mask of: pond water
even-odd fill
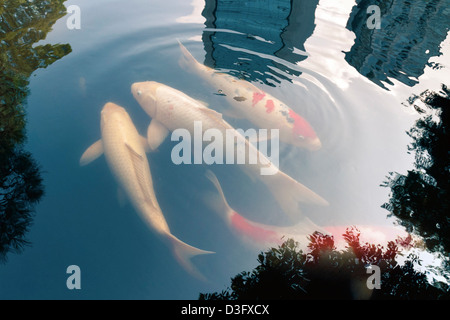
[[[134,208],[117,194],[117,184],[103,156],[85,167],[78,163],[87,147],[100,138],[100,113],[106,102],[114,102],[126,109],[139,132],[144,136],[151,120],[131,94],[131,84],[143,81],[159,81],[207,103],[211,109],[224,113],[224,118],[235,128],[251,128],[249,120],[227,118],[225,110],[229,107],[223,96],[201,79],[180,66],[179,39],[198,61],[212,68],[243,78],[283,101],[310,123],[322,143],[320,150],[310,151],[280,143],[280,169],[329,201],[329,206],[306,205],[301,212],[320,227],[344,227],[354,225],[381,227],[394,225],[382,205],[389,200],[389,189],[380,186],[390,172],[404,173],[411,168],[415,157],[406,149],[412,140],[406,133],[421,115],[407,103],[408,98],[427,89],[436,90],[449,79],[450,45],[448,35],[449,1],[407,7],[403,0],[381,7],[381,29],[369,29],[366,2],[321,0],[309,1],[249,1],[243,2],[214,0],[172,1],[152,0],[64,1],[64,6],[77,5],[80,9],[80,29],[68,29],[69,13],[53,23],[40,18],[52,27],[46,37],[33,46],[48,44],[69,44],[71,48],[46,68],[39,68],[31,74],[26,105],[26,148],[41,168],[45,194],[35,209],[35,216],[27,238],[31,244],[20,254],[9,254],[7,263],[0,268],[0,299],[197,299],[199,292],[221,291],[229,285],[229,279],[240,272],[255,268],[257,255],[264,246],[243,241],[209,205],[207,199],[217,191],[205,175],[207,165],[175,165],[171,160],[171,151],[175,144],[169,138],[148,156],[156,197],[173,234],[190,245],[216,253],[197,257],[192,261],[208,280],[203,281],[191,276],[175,260],[169,248],[140,219]],[[213,167],[230,205],[244,217],[260,223],[286,225],[278,203],[266,188],[233,166]],[[76,264],[81,270],[81,290],[68,290],[66,268]]]

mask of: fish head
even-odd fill
[[[134,97],[140,105],[149,116],[153,118],[156,113],[158,100],[157,93],[157,89],[163,84],[153,81],[147,81],[145,82],[139,82],[133,83],[131,87],[131,91]]]
[[[312,127],[306,120],[292,110],[290,110],[289,115],[290,121],[292,124],[292,144],[299,147],[308,149],[312,151],[315,151],[320,149],[322,145],[320,140]]]
[[[109,102],[104,105],[104,106],[101,112],[101,127],[104,128],[106,124],[113,123],[111,122],[117,123],[121,123],[125,121],[130,120],[130,118],[128,114],[124,108],[114,103],[110,102]]]

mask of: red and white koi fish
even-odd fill
[[[308,218],[303,218],[303,220],[294,226],[283,227],[264,224],[255,222],[247,219],[231,208],[227,201],[217,177],[209,169],[206,174],[207,178],[213,183],[218,192],[218,197],[208,197],[206,200],[209,204],[226,222],[231,229],[242,238],[253,244],[266,246],[278,246],[288,239],[293,239],[298,242],[301,248],[306,249],[306,246],[309,242],[309,237],[315,232],[319,232],[325,235],[332,236],[337,250],[345,249],[347,244],[343,236],[348,227],[340,226],[328,226],[322,227],[315,224]],[[409,235],[401,227],[379,225],[379,226],[362,225],[356,227],[360,234],[360,238],[361,244],[367,243],[385,245],[390,241],[394,241],[400,238],[405,238]]]
[[[207,170],[206,175],[209,180],[214,184],[218,192],[218,197],[208,197],[206,200],[213,209],[224,219],[231,230],[243,239],[253,244],[268,246],[280,245],[286,240],[291,238],[299,242],[300,244],[305,245],[308,240],[308,236],[317,231],[327,234],[327,232],[320,227],[316,225],[309,219],[305,217],[294,226],[284,227],[263,224],[247,219],[231,208],[227,201],[221,186],[217,178],[212,171]]]
[[[329,205],[327,201],[311,190],[282,171],[229,124],[223,119],[221,114],[211,109],[180,91],[166,85],[153,81],[133,83],[131,90],[135,98],[141,106],[152,119],[148,129],[148,142],[153,150],[163,142],[170,132],[179,129],[187,130],[191,135],[195,137],[195,123],[199,121],[202,125],[202,136],[208,130],[218,130],[225,138],[229,130],[234,133],[233,135],[246,144],[245,150],[250,150],[244,155],[257,154],[258,163],[254,164],[246,161],[238,166],[249,176],[260,181],[266,185],[284,211],[292,218],[298,218],[300,202],[324,206]],[[269,169],[275,174],[267,175],[261,174],[261,169]]]
[[[172,248],[174,255],[181,265],[186,268],[188,272],[202,279],[204,278],[197,270],[190,260],[192,256],[214,253],[193,247],[181,241],[171,233],[158,202],[155,194],[149,165],[146,155],[148,149],[147,140],[140,136],[129,115],[123,108],[113,103],[106,103],[101,113],[101,139],[96,142],[85,151],[80,160],[80,165],[86,165],[104,154],[109,167],[120,186],[125,192],[133,206],[147,226],[151,228],[156,234]]]
[[[178,40],[183,56],[180,61],[182,67],[206,80],[225,97],[233,109],[228,114],[235,117],[247,119],[259,128],[270,129],[279,129],[280,133],[279,137],[282,142],[314,151],[321,148],[321,142],[311,125],[302,117],[284,103],[278,99],[247,81],[239,79],[225,73],[221,73],[198,62],[186,48]]]

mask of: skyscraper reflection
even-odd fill
[[[347,24],[347,28],[355,33],[356,37],[354,45],[346,55],[347,62],[354,67],[363,75],[381,87],[386,88],[386,84],[393,85],[391,79],[395,79],[409,86],[413,86],[418,82],[417,78],[423,74],[426,66],[437,68],[440,66],[428,62],[431,57],[440,55],[440,45],[446,38],[450,25],[450,9],[448,0],[415,1],[405,0],[357,0]],[[366,9],[371,5],[376,5],[380,8],[381,18],[381,29],[371,29],[367,27],[367,20],[370,16]]]
[[[299,75],[299,71],[295,71],[272,60],[271,57],[277,57],[292,63],[296,63],[307,58],[304,49],[304,43],[312,35],[315,25],[315,11],[319,1],[260,0],[248,2],[229,0],[207,0],[202,15],[206,18],[205,27],[202,38],[206,53],[204,64],[210,67],[227,70],[234,75],[250,81],[259,81],[268,84],[274,81],[279,82],[281,78],[287,80],[286,74]]]

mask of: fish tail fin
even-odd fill
[[[177,39],[179,45],[182,53],[182,57],[180,58],[179,63],[182,68],[192,72],[194,71],[201,66],[201,65],[187,49],[181,42]]]
[[[218,191],[219,195],[212,197],[207,198],[210,206],[225,218],[225,220],[231,225],[231,220],[234,210],[230,206],[227,201],[221,186],[215,174],[210,170],[206,170],[206,176],[214,185]]]
[[[195,257],[195,256],[207,254],[212,254],[216,252],[202,250],[187,244],[174,236],[170,234],[169,239],[172,245],[174,255],[178,262],[191,274],[201,280],[205,281],[206,279],[198,270],[191,261],[191,258]]]
[[[232,209],[228,203],[220,184],[217,178],[213,172],[207,169],[206,175],[209,180],[214,184],[219,194],[214,200],[213,197],[208,197],[210,203],[216,211],[223,215],[224,213],[227,221],[232,230],[245,238],[254,242],[261,243],[265,242],[270,243],[277,243],[280,237],[275,230],[271,230],[271,226],[268,226],[251,221],[247,219]]]
[[[301,213],[299,205],[301,203],[323,206],[328,206],[329,204],[326,200],[305,186],[281,171],[279,171],[275,174],[265,176],[267,186],[285,213],[286,213],[292,218],[299,217]]]

